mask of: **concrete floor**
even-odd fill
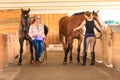
[[[81,64],[78,65],[76,61],[76,54],[73,54],[73,63],[68,63],[65,65],[62,64],[64,55],[65,54],[61,51],[48,51],[48,60],[43,63],[42,63],[38,65],[30,65],[29,62],[30,58],[29,53],[25,54],[23,58],[23,64],[22,66],[18,66],[16,65],[18,61],[19,60],[16,60],[9,65],[9,67],[5,68],[5,70],[1,72],[0,73],[0,80],[120,80],[120,72],[118,71],[114,68],[109,68],[104,65],[105,64],[98,63],[97,62],[95,66],[90,66],[90,61],[91,60],[87,59],[87,64],[86,66],[82,66]],[[82,59],[81,57],[81,61],[82,63]]]

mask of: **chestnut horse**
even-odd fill
[[[83,31],[84,33],[83,29],[81,29],[77,31],[73,31],[73,29],[77,27],[81,24],[84,19],[85,21],[84,12],[80,12],[82,13],[76,13],[71,16],[66,16],[62,17],[59,21],[59,31],[60,41],[62,42],[65,55],[64,56],[64,62],[62,63],[67,63],[67,57],[69,50],[70,52],[70,64],[72,61],[72,54],[73,44],[73,40],[76,39],[78,40],[78,44],[77,53],[78,51],[77,57],[77,61],[79,64],[80,60],[80,48],[83,38]],[[101,26],[100,23],[98,16],[98,10],[97,12],[93,11],[93,15],[95,20],[97,21],[100,26]],[[65,37],[65,41],[64,39]]]

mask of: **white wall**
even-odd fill
[[[120,9],[108,9],[104,10],[100,10],[100,16],[102,19],[103,20],[111,19],[120,20]]]
[[[90,10],[91,11],[95,10],[95,11],[99,10],[99,14],[102,21],[106,20],[107,19],[111,19],[120,20],[120,0],[0,0],[0,10],[18,9],[25,8],[25,9],[27,8],[31,8],[31,12],[29,13],[34,14],[43,14],[58,13],[67,13],[68,15],[72,15],[73,13],[78,12]]]
[[[40,13],[41,12],[45,10],[53,11],[54,9],[54,11],[59,10],[64,11],[62,10],[67,11],[68,11],[75,10],[73,11],[78,10],[76,11],[83,10],[98,9],[112,9],[119,8],[120,10],[120,1],[118,0],[114,1],[116,0],[96,0],[98,1],[94,0],[74,0],[76,1],[72,0],[26,0],[28,1],[24,0],[0,0],[0,9],[13,9],[26,8],[30,8],[34,11],[39,11],[40,9]]]
[[[0,0],[0,2],[41,2],[52,1],[50,2],[55,1],[89,1],[87,2],[92,1],[120,1],[118,0]]]
[[[114,20],[116,22],[117,21],[119,25],[120,23],[120,9],[102,9],[104,10],[100,10],[99,13],[100,19],[102,23],[102,25],[103,25],[107,26],[107,24],[105,25],[103,22],[107,20]]]

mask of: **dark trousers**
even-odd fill
[[[95,34],[92,34],[86,33],[84,37],[84,49],[83,60],[83,64],[81,65],[86,65],[87,52],[86,50],[87,44],[87,38],[90,37],[95,37]],[[96,64],[95,63],[95,58],[94,49],[95,43],[93,47],[93,52],[91,52],[92,61],[91,64],[92,65]]]
[[[86,45],[88,36],[89,37],[95,37],[95,34],[92,34],[86,33],[84,37],[84,53],[86,52],[86,48],[87,46]],[[94,49],[93,48],[93,50],[94,50]]]

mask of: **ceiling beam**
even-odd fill
[[[53,1],[47,2],[43,1],[45,2],[0,2],[0,10],[7,10],[16,9],[27,8],[31,8],[31,13],[65,13],[73,11],[76,12],[74,11],[85,10],[91,10],[106,9],[120,9],[120,1],[113,2],[113,1],[106,2],[105,0],[105,2],[103,1],[101,2],[100,0],[99,2],[97,1],[87,2],[89,1]]]

